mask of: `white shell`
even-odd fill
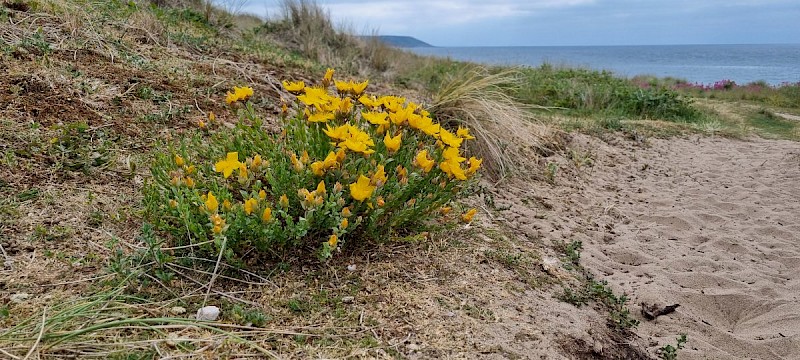
[[[202,321],[213,321],[217,320],[220,314],[220,309],[215,306],[205,306],[207,307],[200,308],[197,313],[197,320]]]

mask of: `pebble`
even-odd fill
[[[174,307],[173,307],[170,309],[170,313],[174,315],[180,315],[186,313],[186,308],[178,306]]]
[[[354,302],[354,297],[352,296],[346,296],[342,298],[342,302],[346,304],[349,304]]]
[[[355,264],[352,264],[347,266],[347,270],[353,272],[351,271],[356,271],[357,267]]]
[[[196,316],[197,320],[204,321],[216,321],[220,314],[220,309],[215,306],[207,306],[199,309]]]
[[[10,301],[14,303],[21,303],[25,301],[31,297],[31,295],[27,293],[17,293],[10,296]]]
[[[446,317],[451,318],[452,318],[456,316],[455,312],[449,311],[443,315]]]

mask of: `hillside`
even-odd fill
[[[402,36],[382,35],[377,36],[363,36],[364,40],[369,40],[373,38],[377,38],[378,40],[387,44],[388,45],[401,48],[430,47],[434,47],[433,46],[425,42],[410,36]]]
[[[199,0],[125,1],[14,0],[0,5],[0,39],[0,249],[5,261],[0,276],[0,352],[7,358],[453,358],[654,359],[674,353],[678,335],[689,333],[680,358],[787,358],[799,353],[795,295],[798,269],[795,241],[800,161],[797,88],[710,90],[681,88],[660,79],[647,79],[647,86],[590,70],[558,68],[496,69],[421,56],[336,31],[324,10],[307,1],[286,1],[286,18],[269,20],[235,15]],[[648,321],[641,309],[678,303],[677,311]],[[209,305],[221,310],[217,319],[199,322],[196,313]]]

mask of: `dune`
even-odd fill
[[[614,290],[628,294],[632,310],[642,322],[636,331],[653,354],[658,346],[674,342],[679,333],[688,333],[688,345],[680,354],[681,359],[779,359],[800,358],[800,197],[800,144],[789,141],[755,139],[741,140],[702,137],[650,141],[649,146],[638,146],[625,143],[610,145],[594,138],[578,136],[573,142],[596,151],[594,167],[585,182],[576,177],[571,186],[552,197],[563,197],[566,217],[555,222],[563,237],[584,241],[582,264],[599,278],[607,280]],[[649,322],[638,314],[641,303],[662,305],[681,304],[676,312]],[[583,225],[568,217],[581,217]]]

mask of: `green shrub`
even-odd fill
[[[427,112],[415,104],[394,96],[375,97],[363,93],[367,83],[334,81],[337,94],[333,93],[333,71],[329,69],[322,86],[312,87],[301,83],[283,82],[287,90],[299,95],[290,108],[285,103],[281,131],[268,131],[252,103],[244,101],[252,95],[251,88],[235,88],[227,100],[241,119],[234,128],[216,130],[213,118],[201,126],[210,133],[201,132],[170,146],[170,150],[157,156],[151,169],[153,177],[146,189],[145,198],[149,219],[171,234],[176,245],[202,249],[208,256],[222,251],[228,260],[298,256],[313,250],[324,260],[346,244],[386,239],[397,234],[402,235],[419,230],[428,219],[450,211],[450,202],[465,194],[481,165],[481,160],[464,157],[460,146],[472,137],[466,128],[452,132],[432,120]],[[474,208],[461,217],[469,222],[475,213]]]
[[[692,121],[700,117],[700,112],[693,108],[690,100],[677,92],[663,87],[642,88],[623,78],[616,77],[612,72],[577,68],[559,68],[546,64],[540,67],[524,69],[525,83],[516,93],[518,100],[525,103],[553,107],[559,107],[575,111],[580,114],[601,113],[626,117]]]

